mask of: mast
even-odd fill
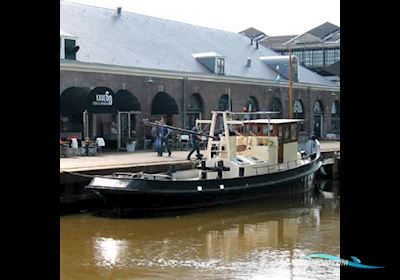
[[[292,119],[293,117],[293,87],[292,70],[292,56],[290,47],[288,48],[289,50],[289,118]]]

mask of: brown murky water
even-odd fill
[[[324,192],[312,193],[289,200],[253,202],[161,217],[111,218],[101,217],[91,213],[64,216],[60,218],[61,235],[60,240],[60,279],[223,279],[340,279],[340,268],[329,264],[312,264],[309,260],[303,259],[305,255],[318,252],[339,256],[340,246],[340,203],[338,195],[339,182],[325,181]]]

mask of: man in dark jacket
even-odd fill
[[[168,140],[171,130],[165,127],[160,127],[160,131],[161,145],[161,149],[159,153],[160,156],[162,156],[164,149],[164,144],[166,147],[168,152],[168,156],[171,156],[171,151],[169,145]],[[160,124],[165,125],[165,119],[161,117]]]
[[[201,136],[198,134],[197,134],[199,131],[198,126],[195,125],[192,129],[191,131],[196,132],[191,134],[191,140],[193,148],[192,149],[188,155],[187,158],[187,160],[190,160],[191,155],[196,151],[197,154],[196,155],[198,159],[201,159],[202,155],[200,154],[199,145],[199,141],[201,140]]]

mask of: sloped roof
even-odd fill
[[[338,62],[332,64],[326,68],[324,70],[328,73],[330,73],[334,75],[340,76],[340,61],[336,61]]]
[[[298,35],[287,35],[283,36],[271,36],[262,41],[261,44],[269,48],[273,49],[278,48],[282,48],[284,43],[288,41],[297,36]]]
[[[314,35],[322,39],[331,33],[339,29],[339,27],[329,22],[325,22],[319,26],[312,29],[305,33],[309,33]]]
[[[250,45],[249,39],[241,34],[202,27],[123,11],[119,16],[115,10],[84,5],[60,0],[60,27],[63,31],[77,37],[77,43],[80,47],[77,58],[80,62],[94,63],[161,70],[182,71],[191,73],[210,74],[192,55],[196,53],[215,52],[225,57],[225,76],[232,76],[248,78],[256,78],[275,81],[276,72],[267,67],[258,58],[262,56],[275,56],[277,53],[261,45],[256,49],[254,45]],[[303,67],[299,67],[299,82],[330,86],[336,86],[332,82],[317,74]],[[247,57],[252,59],[251,67],[246,67]]]
[[[340,27],[337,26],[328,22],[325,23],[306,32],[291,39],[284,44],[285,46],[300,44],[308,44],[331,43],[340,43]]]
[[[252,27],[248,28],[238,33],[241,34],[242,34],[250,38],[253,38],[260,34],[264,34],[263,32]]]

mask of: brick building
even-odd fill
[[[168,124],[189,129],[197,118],[209,118],[211,110],[225,110],[242,111],[245,106],[249,111],[266,110],[280,111],[282,117],[289,117],[288,88],[288,56],[282,56],[240,34],[218,30],[126,12],[119,8],[114,10],[61,1],[60,10],[60,134],[77,133],[88,137],[103,136],[110,146],[124,148],[123,140],[135,130],[140,149],[151,132],[141,122],[142,118],[157,119],[162,115],[167,117]],[[340,105],[340,88],[329,80],[299,65],[298,61],[293,56],[294,82],[294,117],[306,119],[300,134],[307,137],[313,134],[323,138],[329,133],[339,133]]]

